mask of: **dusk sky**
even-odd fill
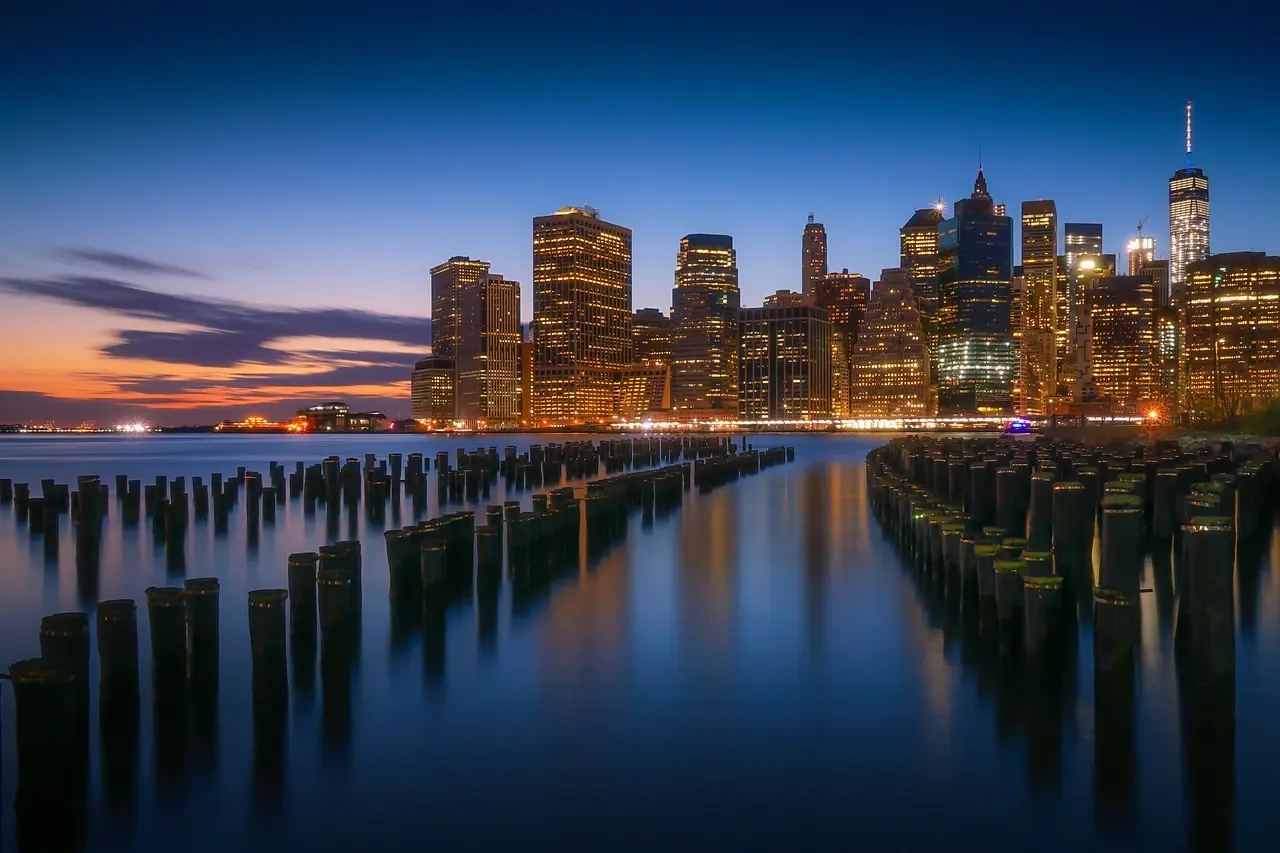
[[[809,212],[826,224],[831,266],[877,275],[898,262],[898,229],[916,208],[969,194],[981,151],[992,194],[1014,214],[1025,199],[1054,198],[1062,221],[1102,221],[1107,251],[1120,253],[1140,219],[1168,257],[1167,179],[1183,162],[1183,104],[1195,102],[1195,161],[1212,180],[1212,250],[1280,250],[1271,204],[1280,192],[1279,60],[1269,16],[1262,4],[981,3],[861,4],[480,3],[357,4],[185,3],[11,3],[0,31],[0,421],[148,418],[158,423],[203,423],[250,414],[282,415],[314,399],[339,398],[407,417],[409,365],[428,348],[429,268],[455,254],[491,260],[495,271],[523,283],[524,315],[531,316],[531,218],[569,204],[590,204],[634,232],[634,306],[669,308],[678,238],[689,232],[730,233],[737,249],[744,305],[800,283],[800,234]]]

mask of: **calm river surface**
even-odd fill
[[[84,849],[141,851],[462,849],[655,850],[1083,850],[1274,850],[1280,833],[1276,788],[1280,770],[1280,538],[1238,572],[1235,724],[1225,737],[1188,744],[1173,650],[1174,599],[1162,577],[1146,569],[1140,666],[1130,705],[1096,714],[1089,628],[1082,623],[1073,671],[1058,688],[1036,686],[920,585],[869,513],[862,460],[879,436],[753,436],[754,447],[793,445],[797,459],[705,494],[687,492],[684,508],[647,525],[635,514],[625,540],[531,595],[516,595],[506,580],[494,602],[463,598],[448,609],[441,656],[412,631],[392,630],[382,526],[342,510],[337,531],[292,499],[251,549],[241,506],[223,537],[201,520],[186,534],[185,567],[177,575],[146,527],[123,529],[114,493],[114,474],[142,479],[268,469],[268,462],[418,452],[563,441],[565,437],[272,436],[0,437],[0,476],[32,483],[96,472],[113,488],[97,582],[76,575],[74,538],[64,516],[56,554],[0,505],[0,666],[38,654],[40,617],[114,598],[138,599],[144,708],[132,784],[103,786],[99,728],[92,726],[91,792],[82,835]],[[338,693],[314,672],[291,671],[284,767],[271,771],[255,760],[246,592],[287,585],[287,555],[350,537],[364,545],[362,634],[348,684]],[[181,584],[183,574],[221,579],[221,675],[216,713],[158,743],[150,709],[145,587]],[[13,803],[16,778],[13,692],[3,685],[0,849],[16,849]],[[411,502],[387,509],[387,527],[412,523]],[[487,504],[518,497],[529,509],[532,491],[504,497],[500,482]],[[436,515],[433,463],[428,512]]]

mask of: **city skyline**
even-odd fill
[[[809,50],[800,27],[726,24],[759,55],[727,62],[720,46],[683,56],[655,72],[638,47],[678,43],[692,36],[641,23],[625,40],[602,38],[605,22],[578,22],[546,35],[545,47],[601,71],[581,84],[583,98],[556,100],[556,74],[523,75],[531,51],[500,31],[482,70],[448,73],[467,39],[432,39],[432,51],[417,51],[423,27],[404,27],[404,35],[338,25],[321,14],[305,22],[264,15],[250,27],[214,20],[204,29],[158,16],[112,22],[90,11],[69,20],[26,10],[11,23],[23,37],[1,60],[0,109],[11,132],[0,134],[0,171],[10,191],[0,217],[0,407],[0,421],[147,414],[162,422],[206,421],[251,410],[287,413],[300,398],[343,397],[362,407],[408,410],[407,372],[425,355],[424,319],[430,315],[429,269],[454,256],[470,256],[522,285],[522,321],[532,318],[530,219],[566,205],[594,204],[635,234],[633,307],[670,310],[671,254],[684,233],[721,233],[733,236],[744,307],[780,289],[799,290],[799,235],[810,213],[826,226],[829,267],[866,274],[898,266],[899,228],[918,209],[964,197],[980,155],[1011,211],[1026,199],[1054,199],[1062,221],[1102,223],[1106,252],[1121,255],[1144,216],[1159,258],[1168,258],[1168,178],[1183,162],[1182,109],[1189,98],[1196,109],[1196,165],[1213,178],[1213,251],[1274,250],[1261,210],[1277,190],[1278,171],[1268,152],[1264,55],[1234,46],[1221,63],[1190,82],[1145,75],[1143,99],[1070,101],[1030,124],[1017,105],[1018,81],[1003,90],[1009,99],[972,99],[967,92],[901,106],[933,73],[913,60],[979,33],[999,43],[1005,65],[1019,56],[1007,40],[1039,12],[1022,9],[994,28],[939,6],[937,31],[905,50],[900,36],[887,37],[848,57]],[[895,32],[895,11],[873,11],[860,18],[833,10],[829,29]],[[280,34],[301,27],[261,69],[262,53],[239,65],[242,39]],[[523,126],[518,142],[453,121],[464,102],[479,116]],[[1144,67],[1136,55],[1091,76],[1090,93]],[[458,37],[479,20],[457,11],[432,21],[433,28]],[[590,128],[606,144],[565,147],[563,128]],[[1225,23],[1210,12],[1198,27],[1204,40],[1226,40]],[[1150,39],[1175,31],[1174,22],[1152,16]],[[1055,15],[1065,46],[1076,23]],[[607,81],[620,98],[592,98]],[[872,60],[882,63],[876,76],[857,71]]]

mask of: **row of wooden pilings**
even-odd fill
[[[1192,659],[1197,677],[1207,682],[1231,675],[1234,667],[1234,570],[1237,545],[1245,548],[1270,527],[1270,502],[1276,461],[1268,456],[1242,458],[1229,447],[1189,454],[1170,444],[1111,451],[1066,442],[909,438],[896,440],[868,454],[867,473],[873,511],[914,564],[942,588],[948,600],[998,624],[1002,647],[1036,662],[1051,661],[1062,644],[1070,602],[1088,607],[1094,628],[1095,665],[1102,668],[1130,665],[1138,642],[1140,588],[1147,550],[1167,558],[1172,547],[1178,572],[1177,644]],[[1099,540],[1096,576],[1093,561],[1095,532]]]
[[[793,448],[741,451],[716,439],[725,452],[701,453],[701,442],[656,442],[639,457],[631,450],[629,460],[682,456],[692,448],[693,460],[589,481],[582,497],[569,485],[532,496],[533,511],[524,511],[517,500],[486,507],[481,525],[474,510],[458,510],[384,534],[393,611],[420,605],[424,622],[442,630],[446,601],[460,589],[494,592],[501,581],[504,558],[513,578],[545,570],[550,561],[600,555],[626,535],[631,515],[638,510],[645,522],[680,508],[691,486],[705,492],[794,457]],[[45,616],[40,625],[40,657],[12,663],[7,677],[14,686],[18,745],[18,787],[15,802],[21,833],[56,834],[74,825],[74,814],[82,805],[89,764],[91,638],[96,638],[99,675],[98,714],[104,744],[131,742],[141,719],[137,603],[124,599],[97,602],[93,617],[79,611]],[[248,595],[250,645],[252,654],[255,762],[261,753],[282,764],[289,649],[297,660],[311,661],[318,647],[322,675],[345,684],[360,635],[364,563],[361,542],[347,539],[288,557],[287,588],[253,590]],[[182,587],[151,587],[144,592],[151,650],[151,679],[157,726],[183,708],[217,702],[220,588],[217,577],[188,578]],[[235,495],[232,483],[243,483],[248,505],[274,507],[284,492],[244,470],[216,486],[215,495]],[[321,467],[326,500],[338,499],[354,476],[331,457]],[[101,503],[79,498],[79,522],[103,518],[106,492],[81,477],[80,495],[102,495]],[[154,484],[152,509],[183,504],[184,481]],[[366,460],[365,471],[400,470],[395,455],[381,465]],[[562,465],[584,453],[581,448],[556,452]],[[622,454],[617,443],[602,443],[606,459]],[[268,480],[278,482],[283,470],[272,464]],[[410,458],[409,475],[417,474],[417,459]],[[333,477],[342,483],[336,491],[327,485]],[[301,467],[304,493],[310,475]],[[127,481],[124,493],[139,494]]]

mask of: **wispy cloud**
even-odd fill
[[[284,364],[294,359],[288,351],[269,348],[271,342],[298,337],[340,338],[385,341],[425,351],[430,341],[430,321],[426,318],[397,316],[344,308],[300,309],[260,306],[203,297],[162,293],[114,279],[76,276],[68,277],[0,279],[0,291],[69,304],[131,318],[165,321],[192,327],[189,331],[120,330],[116,341],[103,349],[106,356],[121,359],[138,359],[185,366],[234,367],[239,365]]]
[[[99,352],[107,359],[80,375],[109,390],[113,402],[156,408],[184,408],[226,411],[235,405],[276,401],[291,404],[304,395],[322,394],[390,400],[392,409],[407,408],[406,384],[416,355],[430,350],[429,318],[396,316],[347,308],[294,308],[248,304],[195,295],[163,293],[113,278],[82,276],[0,278],[0,292],[96,310],[116,319],[120,326]],[[165,323],[178,328],[129,328],[128,320]],[[112,362],[129,365],[117,372],[108,367]]]
[[[59,247],[52,250],[55,256],[65,261],[98,265],[122,272],[146,275],[159,275],[206,279],[210,277],[206,274],[183,266],[152,260],[135,255],[112,251],[78,247]]]

